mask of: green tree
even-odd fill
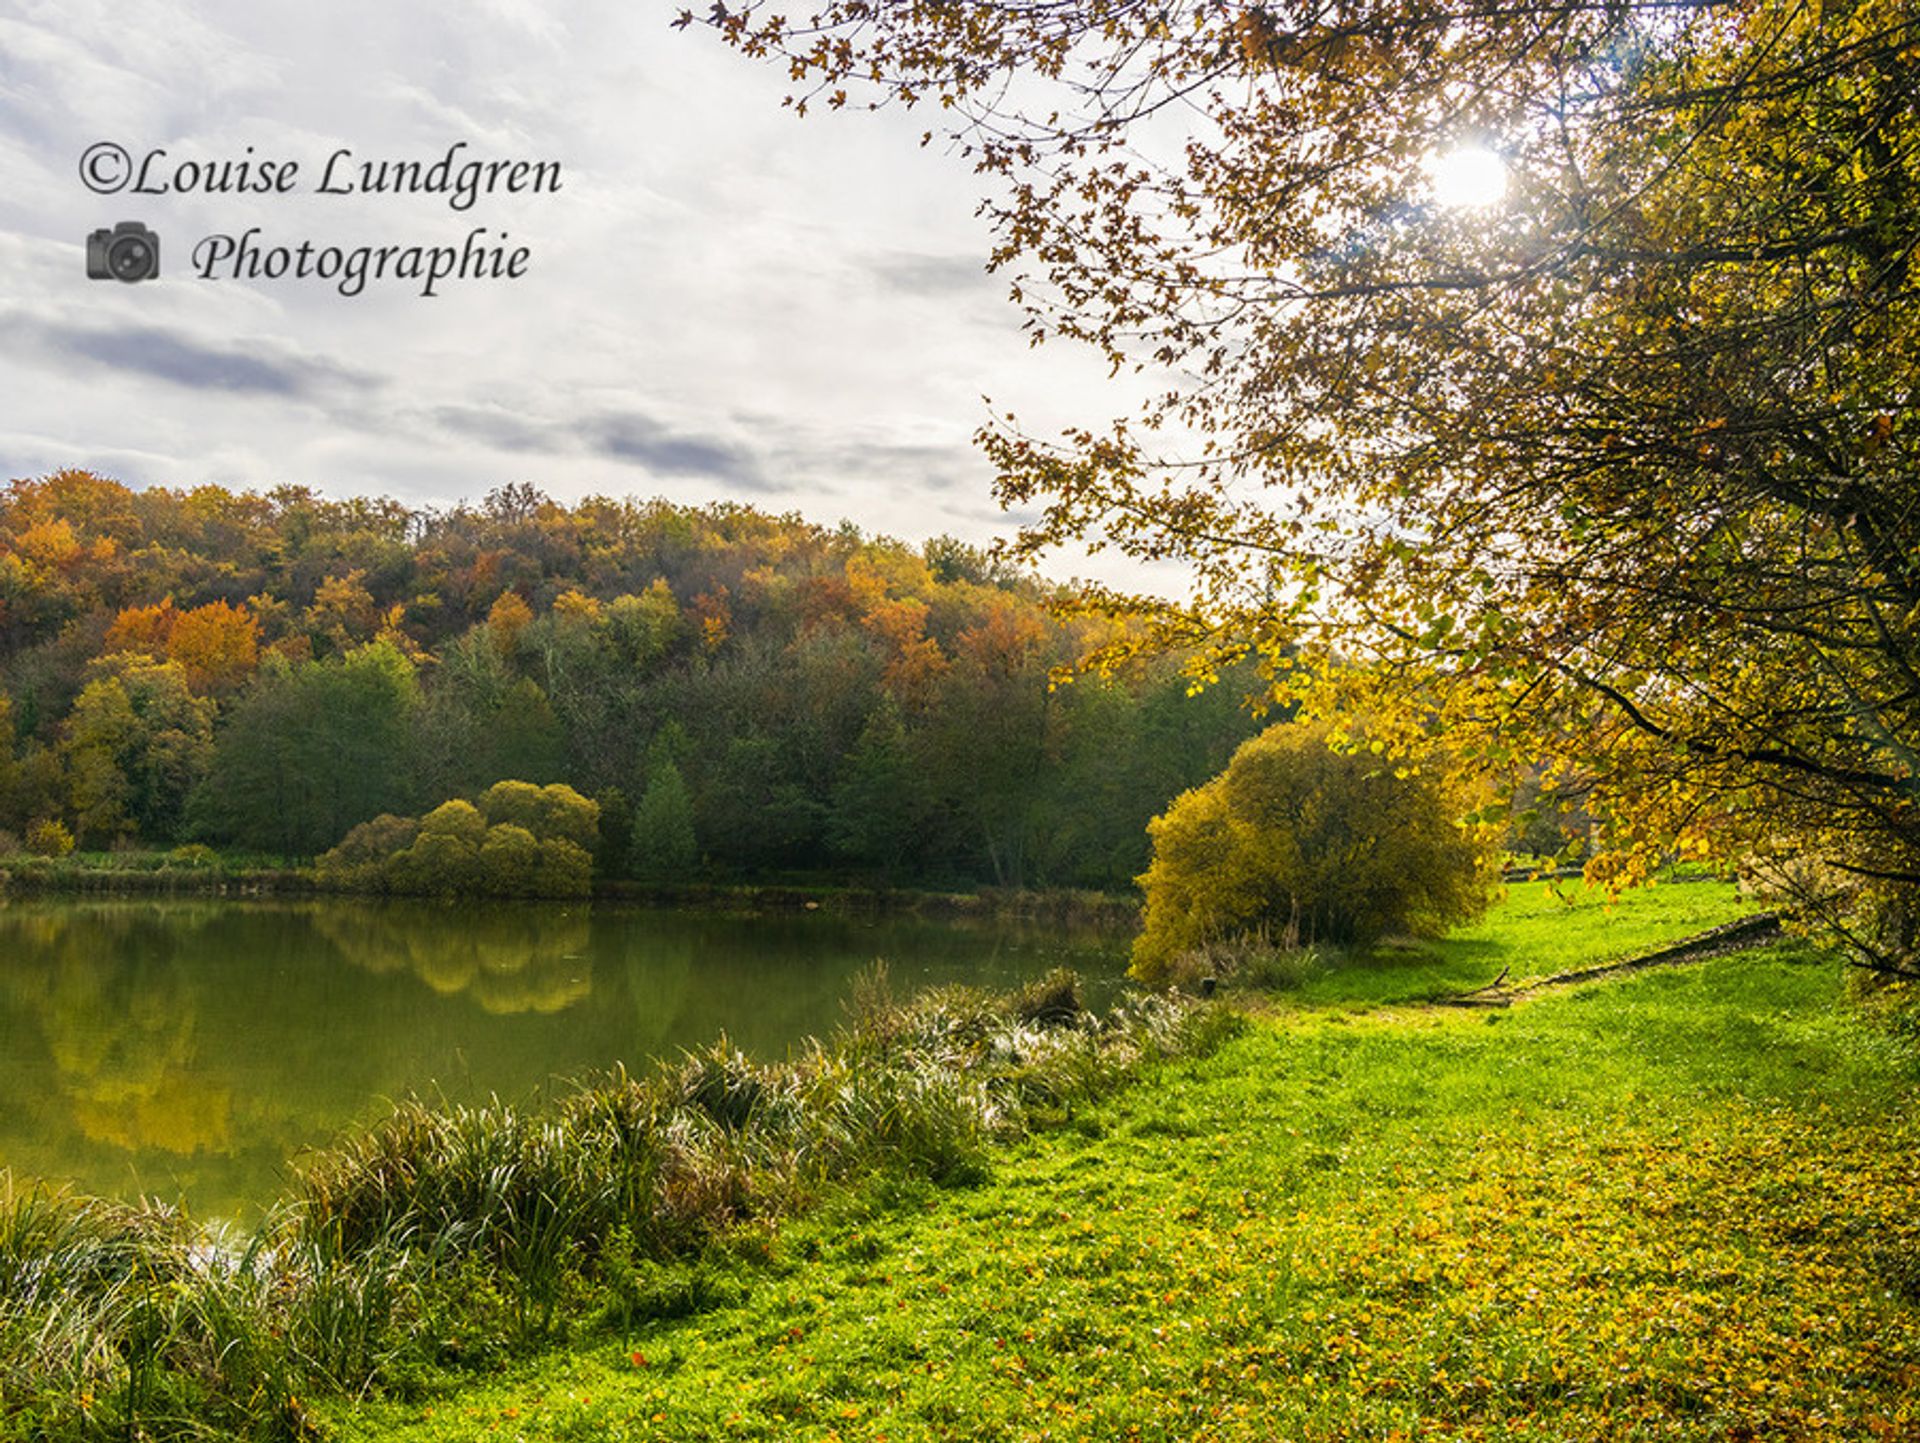
[[[195,814],[199,827],[212,835],[287,856],[312,855],[342,838],[352,826],[382,813],[407,811],[416,791],[415,732],[420,693],[412,664],[387,642],[375,642],[326,661],[291,663],[271,657],[251,689],[241,697],[217,739],[211,772],[196,799]]]
[[[1378,725],[1410,738],[1443,706],[1452,741],[1494,768],[1552,756],[1551,784],[1584,794],[1601,847],[1590,874],[1631,883],[1667,855],[1752,856],[1869,966],[1920,971],[1920,325],[1912,219],[1920,194],[1920,25],[1908,0],[1758,0],[1744,6],[1369,0],[1328,8],[1259,4],[876,5],[826,0],[805,21],[758,6],[714,6],[709,21],[729,43],[787,66],[800,101],[855,92],[940,107],[990,183],[996,265],[1012,275],[1036,335],[1090,344],[1113,368],[1151,372],[1139,413],[1046,442],[1008,427],[986,438],[1004,501],[1037,512],[1020,554],[1077,539],[1188,567],[1196,588],[1180,606],[1137,600],[1146,639],[1260,648],[1313,711],[1365,705]],[[1473,149],[1504,176],[1504,194],[1475,205],[1449,199],[1448,169]]]
[[[444,649],[435,685],[425,694],[420,721],[422,759],[431,796],[471,793],[504,778],[522,778],[537,782],[556,780],[562,775],[565,747],[561,727],[545,693],[533,679],[516,675],[484,628],[476,627]]]
[[[1036,820],[1035,807],[1046,769],[1051,700],[1048,690],[1049,637],[1040,617],[1002,593],[988,592],[973,605],[952,643],[953,662],[934,689],[934,702],[923,729],[926,764],[945,811],[961,830],[977,876],[982,870],[999,887],[1026,885]]]
[[[698,848],[691,797],[677,763],[663,756],[653,767],[645,791],[633,812],[632,835],[629,854],[636,876],[657,881],[680,879],[690,874],[698,860]]]
[[[609,787],[596,794],[594,799],[600,809],[599,843],[594,852],[594,866],[597,875],[613,878],[627,877],[631,871],[630,852],[632,833],[633,806],[626,792],[619,787]]]
[[[183,667],[126,653],[104,664],[104,673],[83,688],[65,724],[63,750],[72,810],[80,840],[94,848],[136,835],[160,842],[179,836],[188,796],[207,770],[212,754],[212,704],[191,694]]]
[[[1143,930],[1133,947],[1132,975],[1150,983],[1162,982],[1174,957],[1202,943],[1260,930],[1305,942],[1364,943],[1390,933],[1432,933],[1484,911],[1497,878],[1497,855],[1490,830],[1461,826],[1462,798],[1445,784],[1431,760],[1421,768],[1370,749],[1334,751],[1324,728],[1282,723],[1241,745],[1220,777],[1181,795],[1150,827],[1154,858],[1140,882],[1145,894]]]
[[[884,697],[868,719],[833,788],[826,828],[827,841],[837,854],[860,865],[891,875],[910,865],[925,821],[924,789],[900,710],[889,694]]]
[[[17,741],[12,700],[4,691],[0,691],[0,827],[18,828],[22,823],[26,786],[24,769],[17,753]]]

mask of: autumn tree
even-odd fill
[[[108,628],[103,645],[105,653],[134,652],[178,662],[196,693],[230,693],[249,677],[258,661],[259,621],[245,606],[235,607],[221,600],[181,611],[170,596],[160,604],[122,609]]]
[[[101,673],[82,690],[65,724],[61,750],[67,773],[71,811],[80,841],[97,848],[136,835],[163,841],[179,836],[189,795],[207,771],[213,753],[212,704],[193,696],[181,666],[124,653],[101,664]]]
[[[1397,757],[1350,739],[1335,750],[1326,727],[1283,723],[1242,744],[1221,776],[1181,795],[1151,826],[1153,861],[1140,881],[1145,897],[1144,926],[1133,947],[1132,975],[1153,984],[1166,980],[1170,963],[1184,950],[1250,933],[1307,943],[1364,944],[1390,933],[1433,934],[1485,911],[1499,876],[1494,830],[1460,825],[1472,806],[1470,793],[1450,781],[1438,758]]]
[[[1196,584],[1184,605],[1132,601],[1167,639],[1265,655],[1283,689],[1323,716],[1360,704],[1401,738],[1441,716],[1455,740],[1497,769],[1550,760],[1549,789],[1584,803],[1598,834],[1594,876],[1631,883],[1671,854],[1753,859],[1868,966],[1920,970],[1920,352],[1913,219],[1920,186],[1920,19],[1906,0],[1700,5],[1353,0],[1337,5],[1084,1],[896,6],[833,0],[794,24],[765,6],[716,4],[705,19],[732,45],[786,66],[800,107],[866,101],[936,106],[983,177],[999,238],[992,254],[1040,337],[1082,342],[1144,384],[1132,414],[1045,441],[1006,423],[985,434],[1005,502],[1039,510],[1022,554],[1073,538],[1187,566]],[[1450,180],[1467,163],[1494,178],[1479,197],[1457,196]]]

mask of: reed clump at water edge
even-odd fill
[[[300,1438],[313,1434],[304,1399],[413,1393],[583,1330],[622,1328],[723,1300],[738,1269],[767,1258],[773,1226],[837,1186],[881,1172],[958,1185],[985,1176],[994,1142],[1059,1121],[1163,1059],[1208,1051],[1237,1025],[1231,1013],[1177,998],[1135,997],[1098,1018],[1083,1007],[1067,972],[1005,996],[952,988],[900,1003],[878,969],[856,989],[845,1026],[777,1063],[752,1060],[723,1039],[641,1079],[617,1071],[538,1111],[504,1104],[443,1108],[412,1102],[303,1164],[295,1193],[244,1236],[220,1236],[175,1209],[91,1199],[0,1178],[0,1438],[73,1439]]]

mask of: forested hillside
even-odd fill
[[[1193,698],[1173,662],[1050,688],[1049,671],[1083,653],[1106,623],[1053,615],[1053,588],[946,537],[912,546],[741,507],[598,498],[563,507],[524,485],[500,489],[478,506],[423,512],[386,499],[327,500],[305,488],[138,490],[81,471],[12,482],[0,496],[0,848],[66,830],[85,848],[206,842],[293,857],[313,856],[377,813],[419,811],[506,779],[568,783],[600,802],[603,876],[759,878],[800,874],[892,883],[1121,886],[1146,866],[1145,823],[1177,793],[1212,776],[1256,725],[1239,707],[1245,687],[1224,684]]]

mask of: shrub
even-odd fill
[[[598,805],[571,788],[507,781],[489,788],[478,807],[462,799],[448,800],[419,820],[387,815],[356,827],[337,846],[316,860],[316,874],[324,886],[434,896],[580,897],[590,892],[593,870],[591,849],[597,837]]]
[[[214,849],[202,843],[189,843],[174,848],[166,855],[170,865],[193,868],[210,868],[217,865],[219,858]]]
[[[75,843],[72,834],[63,823],[55,819],[43,819],[33,823],[28,829],[25,841],[26,849],[34,855],[48,857],[65,856],[73,850]]]
[[[423,826],[419,836],[411,846],[391,858],[385,870],[390,890],[406,894],[447,896],[477,894],[482,891],[478,848],[462,833],[446,829],[430,830]]]
[[[472,803],[456,799],[445,802],[420,819],[420,836],[443,836],[476,849],[484,839],[488,821]]]
[[[529,830],[522,826],[504,823],[488,827],[478,858],[481,890],[493,896],[516,896],[532,890],[535,872],[540,861],[540,844]]]
[[[412,845],[421,828],[417,819],[383,814],[351,829],[340,844],[316,859],[316,873],[322,885],[349,890],[383,890],[387,887],[386,869],[393,856]]]
[[[1479,914],[1490,900],[1497,877],[1494,838],[1456,823],[1466,808],[1431,759],[1422,767],[1366,750],[1335,751],[1325,728],[1291,723],[1273,727],[1240,747],[1221,776],[1181,796],[1148,828],[1155,849],[1149,870],[1139,879],[1146,896],[1143,932],[1134,945],[1132,975],[1155,986],[1166,981],[1173,960],[1188,948],[1264,928],[1292,945],[1298,942],[1365,943],[1389,933],[1429,933]]]
[[[495,783],[481,795],[479,810],[492,825],[510,824],[524,829],[537,840],[563,840],[590,852],[598,843],[600,806],[571,787],[557,783],[541,787],[527,782],[508,780]]]
[[[591,890],[594,860],[588,851],[568,840],[556,838],[540,842],[537,866],[534,875],[533,889],[538,895],[552,897],[587,896]]]

